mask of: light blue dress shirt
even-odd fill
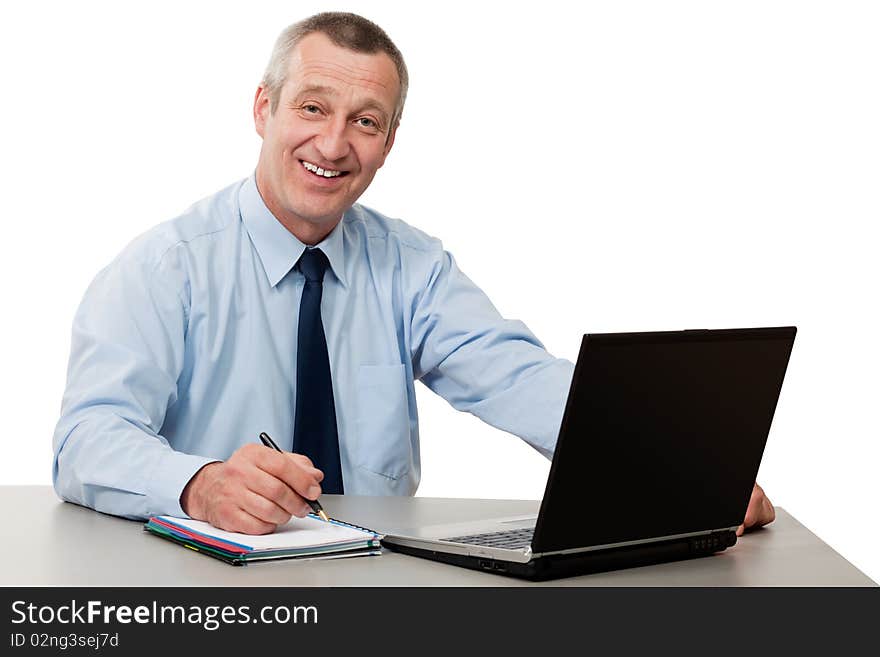
[[[160,225],[133,241],[90,285],[74,318],[67,384],[54,440],[53,482],[60,497],[112,514],[136,518],[164,514],[186,517],[178,500],[187,482],[205,463],[225,459],[264,430],[284,449],[292,448],[296,371],[297,324],[304,277],[293,268],[305,247],[266,209],[253,176],[193,205],[184,215]],[[419,433],[414,381],[419,380],[459,409],[520,437],[548,457],[552,455],[573,371],[573,363],[552,357],[523,323],[502,318],[482,291],[467,278],[437,240],[408,225],[356,204],[320,245],[332,265],[325,276],[322,311],[333,380],[345,493],[364,495],[412,495],[420,479]]]

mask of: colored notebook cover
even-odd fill
[[[243,565],[250,562],[277,559],[294,559],[298,558],[321,559],[380,554],[380,535],[370,530],[333,519],[328,523],[313,515],[304,518],[294,518],[271,534],[256,536],[220,530],[205,522],[166,516],[156,516],[145,523],[144,530],[193,550],[219,559],[234,565]]]

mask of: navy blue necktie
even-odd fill
[[[321,484],[323,493],[340,494],[344,493],[340,458],[336,418],[328,353],[321,315],[322,284],[324,275],[329,263],[324,253],[318,249],[307,249],[299,259],[298,266],[306,279],[300,306],[297,349],[296,398],[293,451],[308,456],[317,468],[323,471],[324,478]]]

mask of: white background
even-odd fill
[[[136,235],[253,170],[260,143],[250,120],[252,98],[276,34],[287,24],[322,9],[351,9],[381,24],[402,49],[411,71],[411,91],[393,153],[361,201],[439,237],[506,316],[524,320],[554,354],[575,360],[582,332],[797,325],[799,332],[759,478],[770,496],[875,580],[880,580],[878,516],[878,277],[876,223],[880,217],[880,77],[880,13],[875,2],[584,2],[494,3],[353,2],[343,7],[314,2],[22,3],[0,9],[2,236],[2,356],[3,444],[0,483],[50,484],[51,438],[63,391],[72,315],[90,279]],[[420,496],[540,498],[549,465],[525,444],[453,409],[421,388],[423,478]]]

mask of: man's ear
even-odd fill
[[[253,109],[253,114],[256,131],[261,138],[264,138],[265,125],[271,110],[271,103],[268,92],[264,87],[260,86],[257,90],[255,95]]]

